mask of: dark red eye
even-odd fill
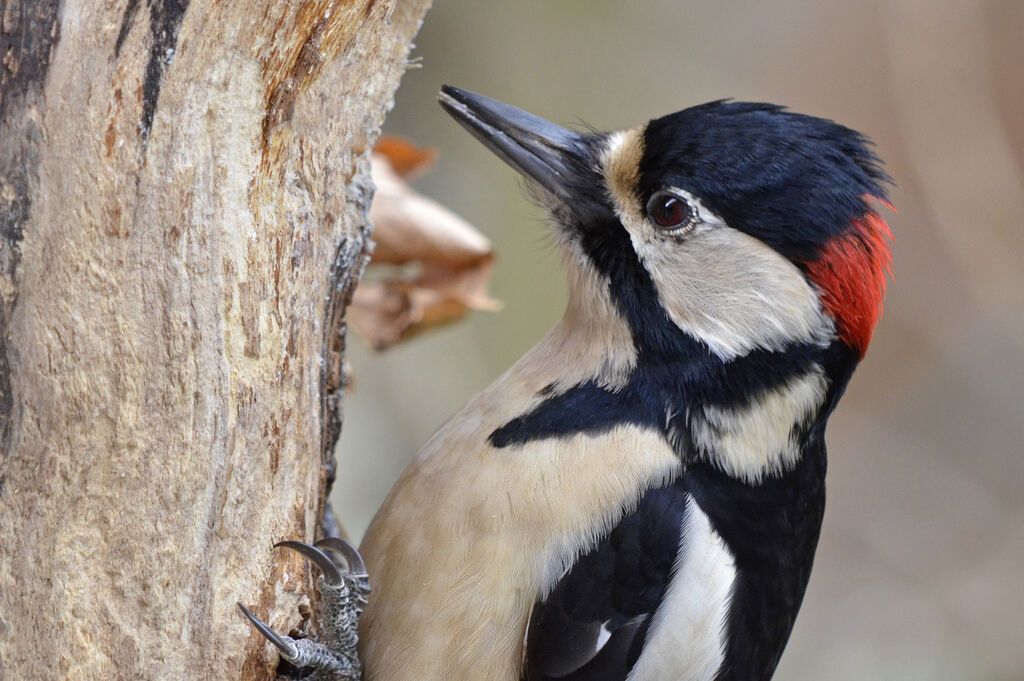
[[[659,191],[652,195],[647,204],[646,210],[649,217],[657,226],[668,229],[679,228],[687,225],[693,221],[694,215],[693,210],[688,202],[683,198],[668,191]]]

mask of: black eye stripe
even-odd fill
[[[661,190],[653,193],[646,205],[646,212],[648,217],[654,225],[661,229],[672,230],[683,228],[692,225],[696,220],[697,216],[695,208],[690,203],[686,197],[669,190]]]

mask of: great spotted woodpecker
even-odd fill
[[[887,178],[864,136],[828,120],[800,115],[769,104],[717,101],[687,109],[619,133],[577,133],[500,102],[453,87],[444,87],[439,102],[457,121],[523,176],[548,212],[568,270],[570,295],[565,317],[540,343],[440,429],[406,468],[377,514],[361,546],[374,591],[359,628],[366,681],[457,679],[461,681],[763,681],[771,678],[789,636],[809,578],[825,504],[825,425],[868,345],[881,312],[892,237],[875,204],[885,204]]]

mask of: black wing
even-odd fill
[[[544,600],[535,605],[528,628],[523,678],[527,681],[624,681],[640,655],[653,614],[662,600],[678,554],[687,499],[681,480],[665,486],[647,491],[632,514],[627,516],[589,552],[581,556]]]

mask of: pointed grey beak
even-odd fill
[[[587,137],[515,107],[481,95],[445,85],[439,94],[439,102],[444,109],[475,137],[509,165],[563,201],[580,200],[579,188],[595,178],[592,145]]]

